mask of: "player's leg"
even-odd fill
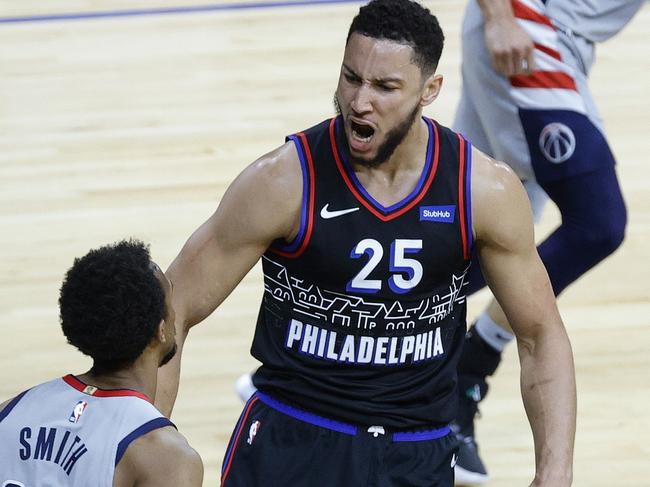
[[[562,216],[562,223],[538,248],[542,261],[546,267],[556,295],[615,250],[623,240],[626,221],[626,210],[613,166],[609,165],[594,171],[544,185],[551,199],[557,204]],[[459,455],[459,467],[468,471],[456,473],[468,483],[482,482],[481,478],[472,474],[484,471],[474,439],[474,419],[479,403],[485,396],[488,390],[487,377],[494,373],[501,359],[501,353],[514,336],[511,331],[504,313],[496,301],[492,301],[485,312],[481,315],[467,333],[465,345],[459,365],[459,386],[461,393],[461,400],[457,422],[463,443]]]
[[[534,180],[524,181],[537,223],[549,194],[560,211],[563,223],[537,248],[546,267],[556,295],[563,291],[566,287],[618,248],[623,239],[627,219],[625,206],[614,166],[614,158],[602,132],[602,123],[588,88],[586,73],[580,70],[589,66],[591,61],[591,46],[579,39],[573,39],[559,33],[561,57],[573,68],[573,76],[583,107],[582,111],[571,109],[532,109],[519,106],[519,118],[524,129],[531,167],[539,183]],[[507,342],[501,341],[500,336],[509,336],[502,331],[511,332],[505,315],[494,300],[479,319],[478,334],[499,351]],[[563,149],[559,144],[550,144],[544,147],[544,137],[553,128],[558,129],[560,134],[568,136],[571,142]],[[505,161],[515,160],[522,144],[513,144],[509,147],[495,146]],[[481,276],[469,288],[470,294],[484,283]]]
[[[510,80],[497,76],[485,60],[489,59],[484,49],[480,15],[474,8],[471,27],[464,29],[464,59],[472,59],[463,66],[464,81],[474,98],[496,158],[510,163],[523,180],[536,179],[557,205],[562,215],[562,225],[538,248],[557,294],[569,284],[612,252],[622,241],[626,221],[625,208],[615,173],[613,157],[603,136],[600,119],[588,89],[586,76],[594,50],[586,41],[565,36],[546,27],[529,23],[524,25],[538,45],[535,54],[539,70],[545,71],[544,75]],[[496,370],[502,350],[512,338],[505,316],[497,303],[493,302],[468,333],[465,349],[460,364],[461,404],[459,427],[470,439],[473,435],[473,420],[477,404],[487,392],[486,378]],[[481,277],[474,276],[474,283],[470,283],[470,292],[483,284]],[[530,193],[534,209],[540,210],[534,186]],[[476,450],[469,452],[470,460],[482,467]],[[483,483],[487,477],[479,475],[471,483]],[[464,462],[461,445],[460,466]]]

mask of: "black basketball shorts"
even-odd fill
[[[381,426],[357,426],[328,419],[283,403],[264,393],[256,392],[247,403],[233,433],[223,462],[221,482],[222,487],[450,487],[454,484],[453,466],[456,460],[457,442],[449,427],[419,431],[389,431]]]

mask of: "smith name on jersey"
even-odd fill
[[[303,199],[300,232],[293,242],[276,241],[263,257],[265,291],[252,348],[253,355],[263,363],[254,376],[254,384],[261,390],[290,403],[331,417],[360,424],[378,424],[394,428],[411,428],[446,424],[454,418],[455,404],[456,365],[465,327],[465,281],[472,245],[470,196],[471,146],[461,136],[431,120],[423,119],[429,130],[429,139],[422,172],[412,192],[405,199],[385,208],[362,187],[349,162],[340,117],[325,121],[306,131],[289,137],[298,150],[303,172]]]
[[[46,486],[69,487],[112,487],[115,468],[131,443],[141,436],[157,428],[174,425],[152,405],[147,397],[136,391],[123,389],[115,390],[105,390],[84,384],[71,374],[34,387],[16,397],[0,412],[0,487],[33,487]]]

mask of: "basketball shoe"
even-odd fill
[[[478,404],[487,390],[487,385],[485,381],[472,376],[460,375],[459,380],[459,387],[460,391],[458,416],[452,427],[458,441],[458,449],[457,462],[455,468],[455,484],[459,486],[471,486],[485,484],[489,478],[485,465],[480,457],[474,435],[474,420],[479,413]]]

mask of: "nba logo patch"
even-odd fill
[[[423,206],[419,208],[420,212],[420,221],[427,221],[445,223],[454,223],[456,205],[446,205],[444,206]]]
[[[75,406],[69,418],[69,422],[74,423],[78,423],[88,404],[86,401],[80,400]]]
[[[252,445],[253,442],[255,437],[258,432],[261,425],[261,423],[259,420],[255,420],[251,425],[250,429],[249,430],[249,435],[247,441],[248,445]]]

